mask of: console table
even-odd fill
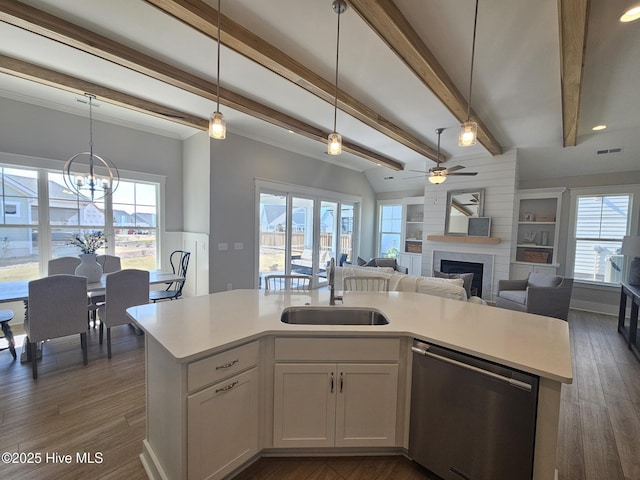
[[[640,361],[640,351],[638,343],[638,314],[640,302],[640,286],[631,285],[621,281],[621,291],[619,311],[618,322],[618,330],[623,336],[627,340],[629,348]],[[625,324],[626,320],[627,298],[631,299],[631,311],[628,328]]]

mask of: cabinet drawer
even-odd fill
[[[338,362],[359,361],[384,361],[397,362],[399,358],[400,340],[396,338],[286,338],[275,338],[275,361],[334,361]]]
[[[259,345],[257,341],[218,354],[192,363],[188,365],[188,375],[187,386],[189,392],[202,387],[222,380],[242,371],[257,365],[259,352]]]

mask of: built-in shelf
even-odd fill
[[[430,241],[443,242],[472,243],[479,244],[497,244],[502,240],[498,237],[469,236],[445,235],[428,235],[426,239]]]

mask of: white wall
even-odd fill
[[[211,198],[210,189],[210,144],[208,132],[200,132],[183,141],[183,195],[184,217],[184,230],[188,232],[201,233],[209,233],[210,211]]]
[[[96,120],[94,114],[94,152],[112,161],[118,169],[166,176],[165,199],[165,229],[169,231],[181,231],[183,227],[182,172],[182,141]],[[75,154],[87,151],[89,147],[89,122],[87,118],[12,100],[0,97],[0,151],[21,155],[45,158],[60,162],[60,171],[65,161]]]
[[[497,280],[509,278],[516,184],[515,180],[517,171],[516,152],[512,151],[498,156],[464,160],[466,171],[478,171],[478,176],[456,177],[448,177],[444,183],[436,185],[427,182],[425,188],[425,221],[422,262],[422,275],[431,275],[433,270],[432,257],[434,250],[443,251],[494,255],[493,280],[493,293],[497,292]],[[472,188],[484,188],[484,216],[491,217],[491,236],[501,238],[500,244],[474,244],[428,241],[426,235],[444,235],[447,194],[449,190],[471,189]]]
[[[374,246],[375,195],[364,174],[289,152],[251,139],[229,133],[224,141],[211,140],[211,182],[210,291],[224,291],[230,282],[234,288],[254,288],[256,247],[255,242],[256,209],[255,204],[255,178],[263,179],[362,196],[361,218],[360,255],[371,256]],[[226,243],[230,246],[228,251],[218,251],[217,243]],[[243,243],[243,250],[233,250],[234,243]]]

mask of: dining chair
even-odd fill
[[[87,351],[86,321],[87,309],[87,281],[85,277],[71,275],[59,274],[31,281],[28,285],[28,307],[24,325],[26,335],[27,357],[32,363],[33,378],[37,379],[37,343],[50,339],[80,334],[84,365],[88,364]]]
[[[167,286],[164,290],[151,290],[149,293],[149,299],[154,303],[161,300],[173,300],[181,297],[184,284],[186,280],[187,272],[190,256],[190,252],[181,250],[176,250],[171,253],[170,258],[170,262],[173,273],[182,277],[182,280],[170,283]]]
[[[107,275],[105,281],[106,288],[105,293],[105,303],[98,308],[97,315],[100,321],[99,334],[99,343],[103,345],[103,335],[105,324],[107,331],[107,350],[108,358],[112,357],[111,338],[111,327],[133,323],[125,310],[130,307],[149,303],[149,271],[134,269],[124,269]]]
[[[346,276],[343,281],[343,289],[345,292],[350,291],[369,291],[388,292],[388,278],[375,276]]]
[[[48,264],[47,275],[54,275],[63,274],[74,275],[76,267],[80,264],[80,259],[77,257],[66,256],[48,260]]]
[[[103,273],[110,273],[121,270],[121,258],[118,256],[108,255],[97,255],[96,261],[101,265],[103,269]]]
[[[269,275],[265,277],[265,291],[281,291],[285,290],[306,291],[310,291],[310,285],[311,277],[307,275]]]
[[[96,260],[102,267],[105,274],[115,272],[121,270],[121,260],[119,256],[107,255],[97,255]],[[105,293],[103,289],[99,291],[91,292],[88,293],[89,301],[90,321],[93,320],[94,328],[96,323],[96,312],[99,305],[105,302]]]

